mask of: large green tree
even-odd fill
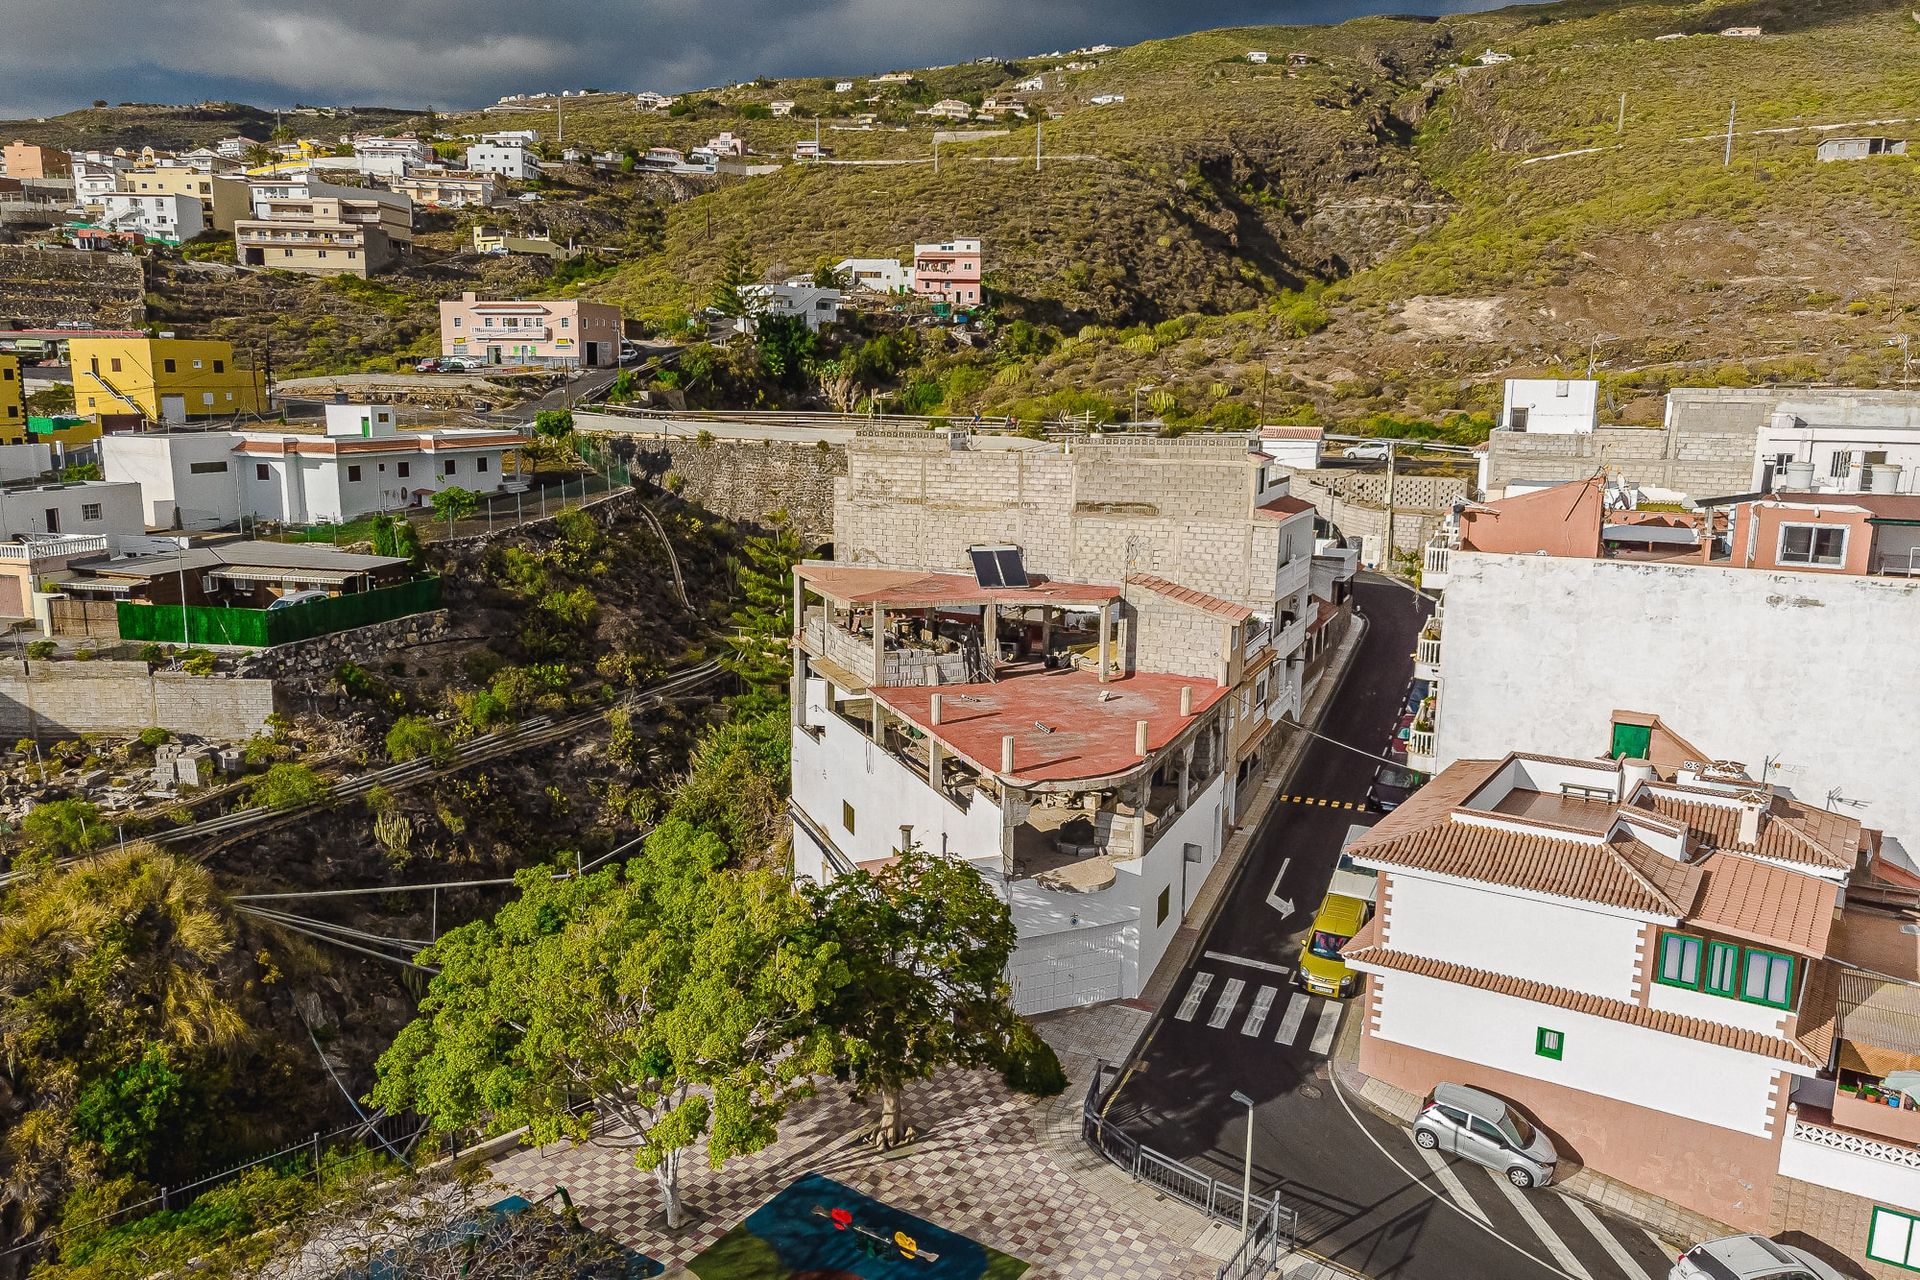
[[[727,319],[756,318],[764,307],[752,286],[759,284],[760,269],[744,245],[735,243],[726,250],[708,302],[712,311]]]
[[[519,898],[492,918],[455,930],[423,954],[423,963],[439,967],[417,1018],[382,1057],[372,1101],[392,1109],[415,1108],[442,1131],[478,1124],[494,1134],[526,1126],[534,1143],[559,1140],[614,1142],[631,1148],[637,1166],[655,1172],[666,1223],[679,1226],[679,1165],[688,1151],[701,1146],[714,1164],[771,1144],[787,1106],[831,1060],[832,1050],[816,1014],[845,976],[831,944],[810,934],[808,905],[778,873],[726,871],[723,842],[680,821],[667,821],[650,836],[642,858],[580,878],[556,879],[544,867],[521,873]]]
[[[1014,1051],[1019,1018],[1012,1009],[1005,971],[1017,937],[1008,909],[972,867],[957,859],[934,855],[914,844],[876,872],[861,870],[805,890],[813,905],[817,946],[836,946],[849,975],[822,1010],[821,1021],[832,1033],[834,1075],[852,1084],[856,1097],[878,1096],[880,1111],[867,1139],[886,1149],[912,1138],[903,1103],[905,1087],[944,1068],[1004,1065]]]

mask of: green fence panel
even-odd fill
[[[275,610],[119,603],[117,609],[120,636],[124,640],[265,647],[301,640],[437,609],[441,601],[441,580],[434,576],[372,591],[333,597]]]

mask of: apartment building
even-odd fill
[[[71,176],[71,163],[66,152],[16,139],[0,149],[0,175],[17,180],[42,180],[67,178]]]
[[[1616,705],[1659,705],[1731,754],[1764,763],[1764,781],[1858,814],[1885,832],[1889,847],[1920,857],[1920,803],[1901,759],[1883,749],[1920,716],[1920,683],[1902,677],[1905,641],[1920,625],[1920,495],[1861,493],[1737,493],[1694,512],[1639,509],[1630,494],[1597,478],[1461,508],[1453,528],[1425,550],[1422,586],[1441,595],[1436,618],[1419,642],[1415,672],[1436,690],[1409,740],[1416,768],[1496,755],[1517,723],[1531,725],[1539,750],[1578,755],[1579,725],[1605,717]]]
[[[135,415],[149,422],[185,422],[195,418],[222,417],[259,412],[263,403],[254,371],[237,364],[231,343],[215,340],[191,340],[142,335],[73,337],[68,345],[78,413],[99,417]]]
[[[838,322],[843,295],[841,289],[814,285],[808,277],[783,283],[750,285],[742,288],[741,294],[750,300],[756,309],[755,317],[742,321],[749,327],[761,316],[780,316],[800,319],[810,330],[817,332],[822,328]]]
[[[317,275],[352,275],[365,278],[395,263],[412,236],[397,240],[389,228],[384,207],[372,200],[325,197],[255,201],[256,216],[240,220],[235,227],[235,251],[243,264]]]
[[[191,196],[178,194],[150,195],[116,191],[100,197],[99,229],[118,235],[136,236],[148,241],[175,246],[203,234],[206,221],[204,207],[199,200]]]
[[[532,301],[482,300],[470,291],[457,300],[443,300],[440,304],[442,354],[478,358],[490,365],[542,365],[591,368],[617,365],[622,331],[621,310],[616,306],[573,299]]]
[[[1515,752],[1458,762],[1346,849],[1357,866],[1378,874],[1380,911],[1342,953],[1368,979],[1358,1065],[1364,1073],[1419,1095],[1443,1080],[1477,1086],[1518,1102],[1554,1134],[1563,1158],[1744,1230],[1807,1233],[1885,1278],[1920,1260],[1920,1114],[1894,1074],[1920,1061],[1920,931],[1914,924],[1920,877],[1885,853],[1878,832],[1688,743],[1657,714],[1619,711],[1592,723],[1580,756]]]
[[[982,241],[976,238],[961,238],[933,244],[915,244],[913,290],[919,296],[956,305],[977,305],[982,299]]]
[[[217,175],[179,162],[131,169],[119,175],[118,191],[144,196],[169,195],[193,198],[201,206],[202,221],[194,236],[203,231],[218,231],[231,234],[240,220],[250,215],[251,193],[248,183],[242,178]]]
[[[821,880],[886,858],[908,841],[971,863],[1008,902],[1020,937],[1010,974],[1017,1007],[1033,1012],[1138,995],[1214,866],[1250,775],[1277,747],[1279,718],[1298,711],[1311,604],[1312,514],[1240,439],[1014,450],[971,448],[965,436],[931,441],[916,437],[859,436],[849,448],[849,473],[836,489],[834,562],[805,562],[796,570],[793,777],[796,873]]]
[[[387,181],[388,189],[411,199],[416,205],[433,208],[492,207],[498,200],[497,180],[494,175],[422,166],[403,176],[395,176]]]
[[[69,164],[75,187],[75,198],[82,206],[97,207],[102,196],[120,190],[122,175],[135,167],[136,160],[123,151],[107,152],[93,150],[69,152]]]
[[[465,168],[471,172],[491,174],[518,181],[530,180],[541,176],[538,156],[523,142],[516,140],[497,142],[479,142],[466,151]]]
[[[914,278],[913,269],[892,258],[846,258],[835,265],[835,272],[845,278],[851,289],[886,294],[911,292]]]
[[[393,136],[358,135],[349,142],[359,171],[364,175],[391,178],[405,177],[414,167],[435,164],[436,155],[431,145],[413,134]]]
[[[334,404],[326,406],[325,434],[262,431],[110,435],[102,441],[103,467],[109,477],[133,482],[145,503],[144,516],[153,527],[203,528],[237,521],[240,516],[292,523],[344,523],[370,513],[426,505],[442,489],[460,488],[485,496],[509,489],[505,460],[528,441],[524,435],[504,430],[469,428],[399,431],[392,405]]]

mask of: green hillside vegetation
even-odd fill
[[[267,139],[278,125],[290,133],[331,138],[343,133],[398,131],[421,121],[418,112],[380,107],[351,108],[342,114],[323,116],[289,113],[281,115],[240,103],[220,102],[182,105],[105,103],[43,119],[0,121],[0,136],[63,149],[155,148],[185,150],[208,145],[220,138],[241,134],[254,139]]]

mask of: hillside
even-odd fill
[[[268,138],[278,122],[295,131],[329,136],[358,131],[380,132],[400,128],[417,119],[419,113],[380,107],[326,109],[326,114],[291,112],[281,115],[240,103],[220,102],[178,105],[101,102],[97,105],[48,118],[0,121],[0,136],[63,149],[137,150],[146,146],[184,151],[209,144],[220,138],[240,134],[260,141]]]
[[[1143,383],[1155,415],[1179,423],[1235,425],[1278,415],[1376,423],[1488,412],[1509,372],[1596,368],[1620,414],[1648,414],[1667,384],[1790,379],[1887,386],[1903,377],[1897,340],[1919,300],[1912,157],[1818,164],[1817,139],[1869,131],[1905,138],[1920,118],[1920,25],[1903,9],[1856,0],[1612,3],[1577,1],[1435,20],[1376,17],[1325,28],[1258,27],[1200,33],[1092,55],[924,69],[902,82],[769,79],[682,95],[671,112],[637,111],[629,94],[503,106],[438,120],[444,134],[527,126],[586,150],[691,147],[726,129],[745,136],[757,161],[784,160],[816,131],[835,157],[757,177],[685,178],[566,170],[509,220],[600,246],[615,268],[545,279],[541,268],[460,258],[464,222],[444,217],[423,239],[419,265],[358,291],[261,276],[224,319],[214,290],[158,291],[158,318],[272,348],[285,371],[341,370],[431,348],[432,297],[464,287],[578,292],[615,301],[662,331],[679,331],[737,247],[772,279],[850,255],[905,254],[914,241],[975,233],[986,240],[995,319],[1042,326],[982,352],[925,342],[866,386],[926,412],[1125,415]],[[17,131],[225,134],[261,112],[213,108],[81,111]],[[1005,120],[995,136],[936,144],[936,121],[917,112],[942,99],[1003,99],[1037,76],[1044,87],[1018,93],[1043,120]],[[310,131],[378,127],[373,109]],[[1728,105],[1738,100],[1734,149],[1723,164]],[[741,386],[716,382],[705,402],[732,402]],[[1747,24],[1763,28],[1753,39],[1717,34]],[[765,393],[789,403],[804,387]]]

